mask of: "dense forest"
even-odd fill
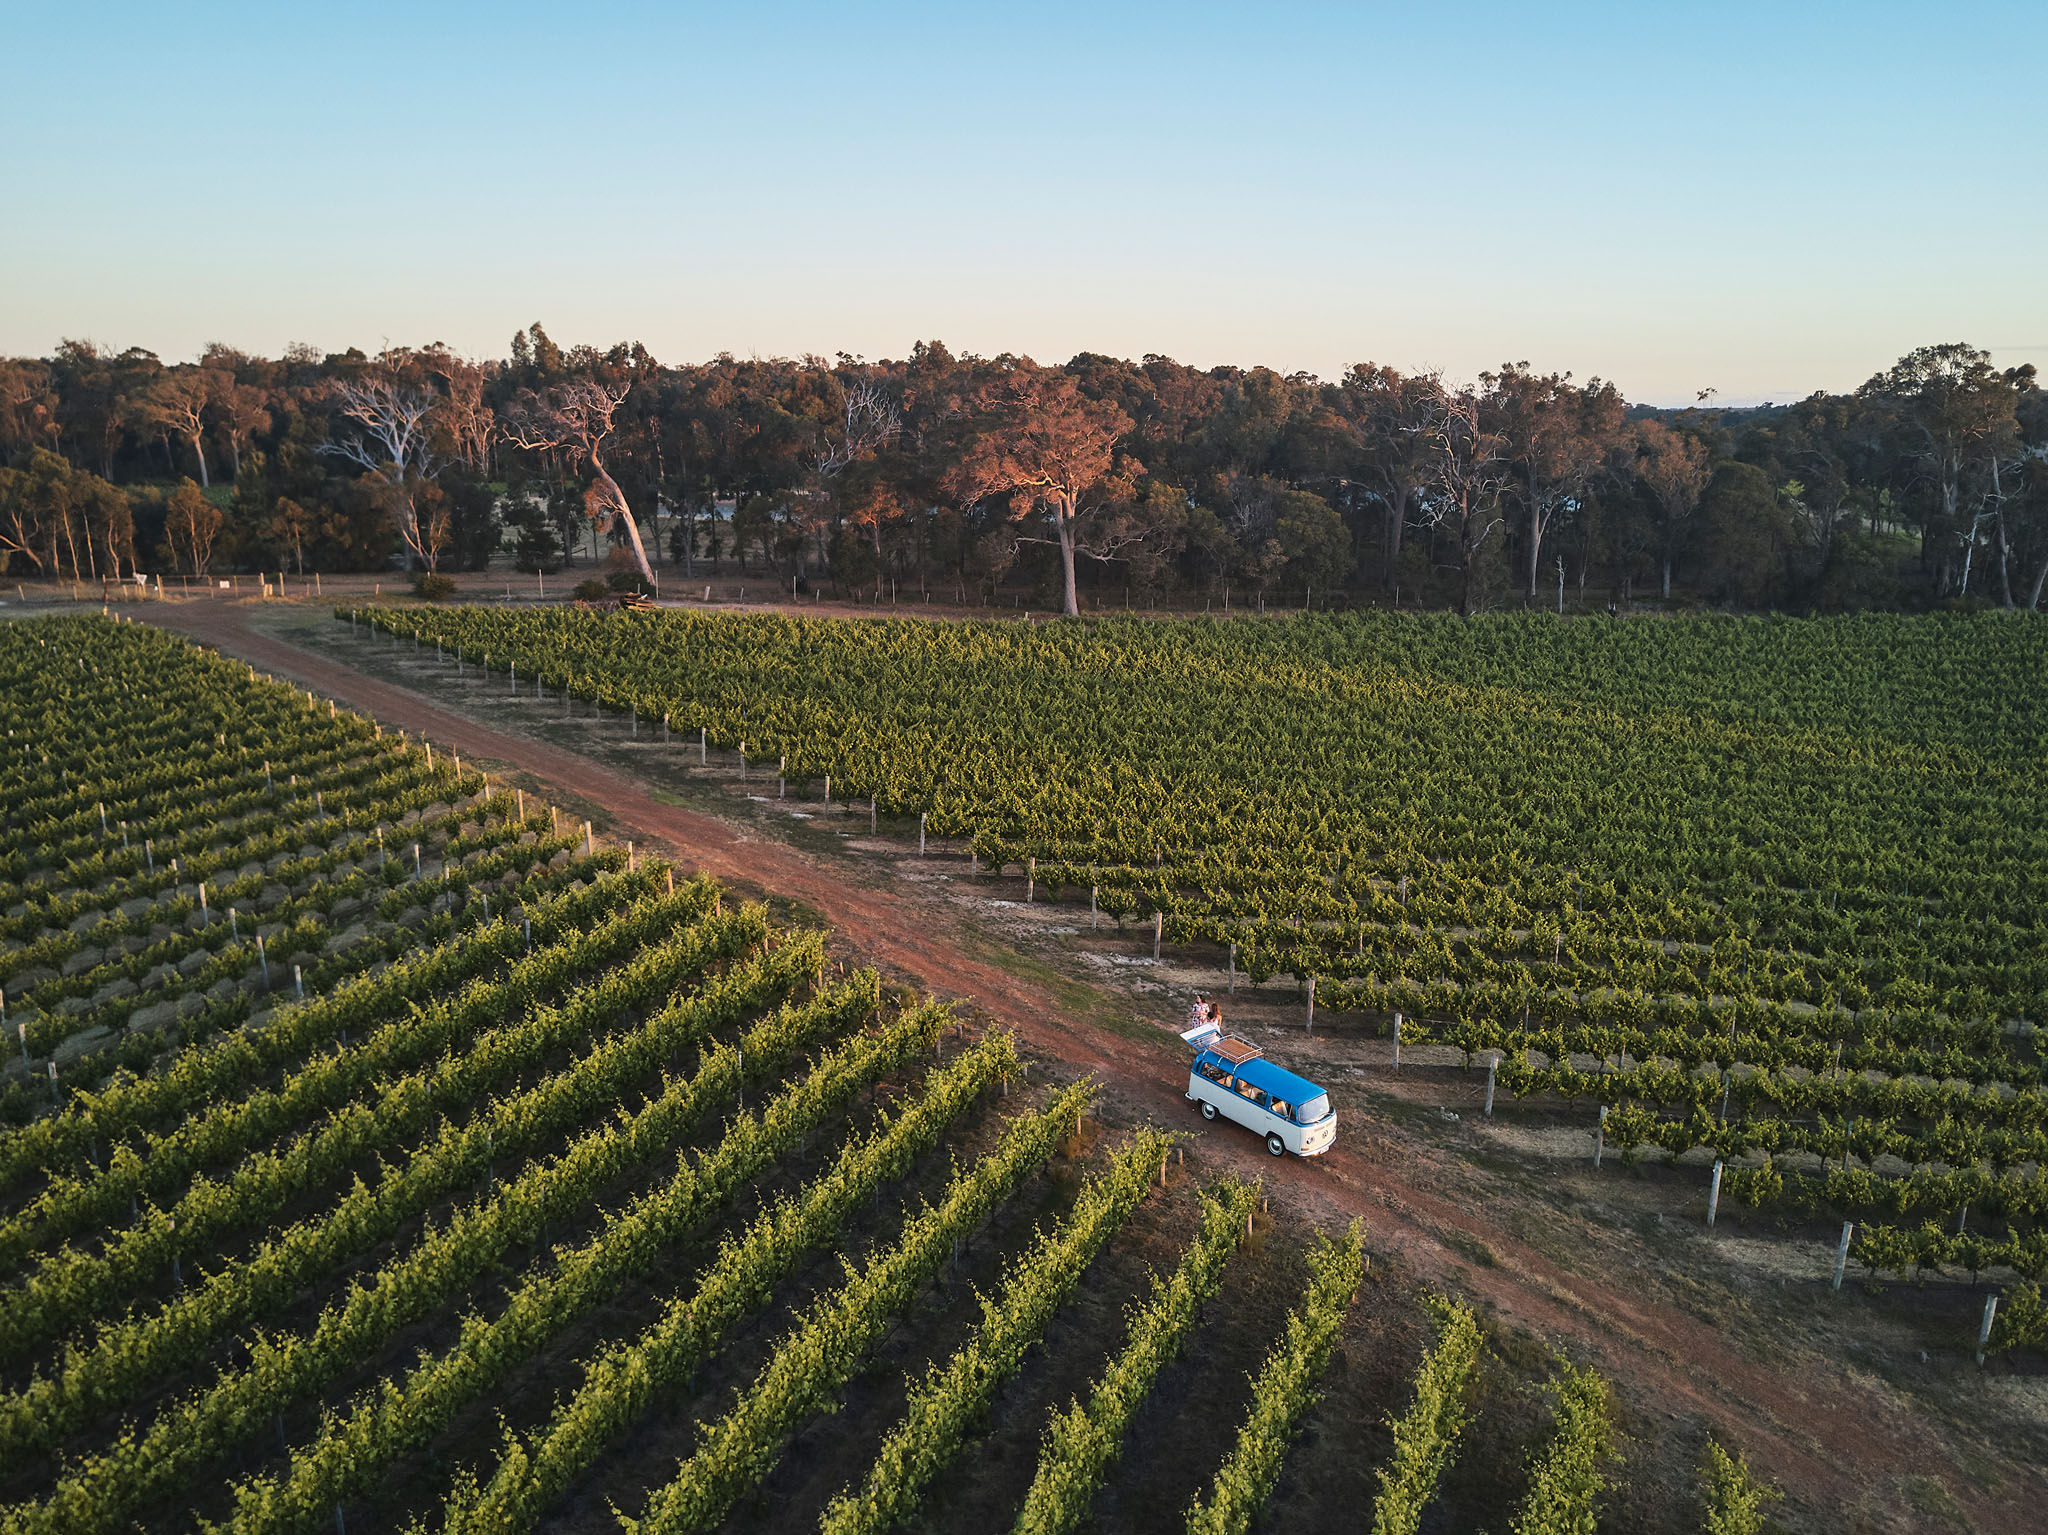
[[[1059,368],[919,343],[903,361],[735,359],[663,366],[640,344],[562,349],[535,323],[497,360],[467,360],[444,346],[261,358],[216,344],[190,364],[68,340],[49,358],[0,360],[0,572],[99,581],[151,571],[477,570],[502,551],[523,571],[608,570],[616,584],[737,574],[849,596],[985,601],[1006,592],[1070,612],[1157,601],[1488,607],[1662,603],[1805,610],[1981,604],[2037,609],[2048,577],[2048,402],[2029,367],[1997,370],[1987,353],[1961,343],[1920,348],[1851,393],[1743,410],[1632,407],[1611,384],[1509,364],[1468,384],[1361,363],[1339,379],[1081,354]]]

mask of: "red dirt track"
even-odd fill
[[[1345,1144],[1316,1164],[1270,1159],[1247,1137],[1210,1134],[1201,1143],[1202,1154],[1264,1177],[1275,1197],[1321,1219],[1362,1213],[1373,1248],[1394,1249],[1424,1280],[1455,1283],[1522,1327],[1599,1360],[1625,1399],[1647,1416],[1698,1420],[1747,1451],[1792,1497],[1787,1521],[1830,1529],[1904,1528],[1874,1510],[1898,1505],[1881,1491],[1906,1475],[1934,1478],[1982,1531],[2040,1530],[2040,1470],[2014,1466],[2002,1492],[1989,1494],[1958,1471],[1921,1418],[1878,1381],[1813,1353],[1787,1349],[1781,1367],[1760,1362],[1723,1332],[1661,1297],[1655,1286],[1600,1282],[1562,1268],[1488,1219],[1484,1205],[1442,1197],[1435,1152],[1384,1158]],[[803,901],[835,927],[858,958],[938,996],[968,1000],[1012,1028],[1030,1048],[1097,1073],[1118,1099],[1171,1125],[1190,1126],[1194,1118],[1158,1052],[1099,1028],[1059,1023],[1064,1010],[1051,994],[967,951],[954,912],[943,903],[856,884],[799,849],[749,833],[717,817],[660,801],[640,782],[588,757],[522,736],[508,735],[257,628],[248,604],[152,603],[132,615],[184,634],[408,731],[520,769],[607,806],[623,836],[709,874]],[[1445,1237],[1485,1243],[1499,1257],[1498,1267],[1460,1262]]]

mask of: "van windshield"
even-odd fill
[[[1329,1101],[1326,1094],[1319,1094],[1301,1104],[1296,1114],[1297,1122],[1305,1125],[1316,1123],[1330,1113]]]

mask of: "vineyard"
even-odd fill
[[[1028,1069],[1010,1038],[830,960],[827,939],[570,826],[551,807],[321,700],[143,626],[80,617],[0,626],[0,711],[5,715],[7,1110],[0,1132],[0,1531],[526,1531],[578,1520],[653,1532],[801,1523],[836,1532],[946,1527],[959,1498],[994,1497],[1022,1530],[1081,1529],[1131,1465],[1188,1477],[1166,1528],[1244,1528],[1274,1494],[1365,1284],[1361,1227],[1301,1250],[1274,1240],[1259,1188],[1226,1175],[1204,1183],[1175,1132],[1102,1124],[1094,1085]],[[1168,1413],[1193,1383],[1242,1420],[1233,1447],[1191,1459]],[[974,1470],[993,1421],[1036,1441],[1012,1480]],[[1061,1404],[1057,1381],[1092,1375],[1087,1403]],[[1230,1285],[1235,1326],[1222,1349],[1215,1302]],[[1353,1391],[1411,1368],[1394,1350]]]
[[[592,701],[694,754],[718,747],[790,792],[859,803],[901,835],[952,840],[985,877],[1018,880],[1035,899],[1071,899],[1257,984],[1290,984],[1316,1029],[1363,1030],[1484,1063],[1503,1095],[1578,1106],[1622,1159],[1711,1153],[1716,1200],[1843,1220],[1849,1259],[1877,1275],[1946,1268],[2038,1281],[2048,1267],[2048,1111],[2037,1032],[2048,997],[2048,821],[2037,788],[2048,740],[2048,630],[2033,621],[1953,616],[1617,623],[1369,617],[1029,625],[406,608],[336,616],[539,696]]]

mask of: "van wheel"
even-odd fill
[[[1286,1148],[1284,1140],[1276,1133],[1269,1133],[1266,1139],[1267,1148],[1272,1155],[1276,1157],[1284,1155]]]
[[[1216,1106],[1211,1102],[1204,1100],[1200,1106],[1202,1117],[1206,1120],[1215,1121],[1218,1112]]]

